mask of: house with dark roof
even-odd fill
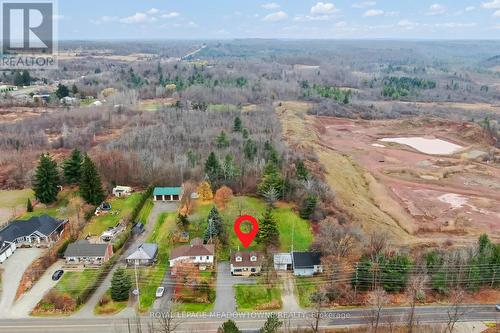
[[[0,231],[0,263],[4,262],[7,258],[13,254],[17,247],[22,246],[35,246],[40,247],[49,246],[59,239],[64,229],[64,226],[69,220],[59,220],[47,215],[42,215],[40,216],[32,217],[27,220],[17,220],[10,223],[1,230]]]
[[[113,248],[111,244],[107,243],[91,243],[87,240],[80,240],[73,243],[69,244],[64,254],[64,258],[66,259],[66,264],[71,265],[96,266],[100,266],[106,262],[112,257],[113,253]]]
[[[323,268],[321,264],[320,257],[320,253],[314,252],[292,252],[292,260],[293,272],[295,276],[311,276],[315,274],[321,273],[323,272]]]
[[[213,266],[214,262],[214,256],[215,250],[213,244],[203,244],[202,238],[194,238],[189,245],[185,245],[174,248],[171,252],[169,262],[170,267],[175,267],[175,265],[181,262],[185,262],[192,263],[199,266],[200,270],[205,270],[209,266]]]
[[[264,257],[261,253],[253,251],[251,252],[241,252],[239,251],[232,254],[230,260],[230,269],[231,275],[236,276],[245,276],[256,275],[260,274],[262,268],[262,264]]]
[[[158,253],[158,248],[157,244],[151,243],[145,243],[140,245],[136,248],[132,250],[126,258],[127,264],[132,265],[152,265],[156,260]]]
[[[179,201],[182,199],[183,189],[182,187],[156,187],[153,192],[153,200],[156,201],[164,201],[162,202],[168,201]]]

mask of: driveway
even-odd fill
[[[279,275],[282,279],[283,283],[282,294],[282,304],[283,302],[282,311],[285,312],[297,312],[301,311],[301,307],[299,305],[295,296],[295,284],[293,275],[289,271]]]
[[[64,260],[59,260],[46,270],[46,272],[42,276],[31,289],[18,299],[14,305],[11,309],[10,317],[15,318],[24,318],[29,317],[30,313],[47,292],[51,289],[56,285],[58,281],[52,281],[52,274],[57,270],[62,269],[63,263],[64,265]]]
[[[140,235],[133,238],[128,250],[123,253],[117,262],[123,261],[129,254],[129,251],[131,251],[135,248],[144,243],[153,230],[159,215],[163,212],[169,212],[176,211],[179,206],[175,203],[154,202],[154,206],[148,218],[148,220],[145,226],[145,231]],[[120,264],[116,264],[112,269],[87,302],[83,305],[79,311],[75,313],[72,317],[94,317],[94,309],[100,298],[111,286],[111,282],[113,274]],[[116,316],[122,316],[128,311],[123,311]]]
[[[255,284],[255,278],[248,277],[244,277],[232,276],[230,272],[230,262],[219,262],[217,265],[216,298],[215,302],[213,312],[220,313],[236,312],[236,304],[235,295],[234,291],[233,286],[237,284]]]
[[[17,290],[23,274],[32,262],[43,254],[46,249],[30,248],[20,248],[15,251],[13,255],[6,260],[3,264],[2,285],[2,289],[0,301],[0,317],[8,317],[9,313],[12,308]],[[4,309],[10,309],[7,311]]]

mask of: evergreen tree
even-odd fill
[[[59,84],[55,93],[58,98],[61,99],[61,98],[69,96],[69,91],[68,87],[62,84]]]
[[[236,132],[241,132],[242,130],[242,122],[240,118],[240,117],[237,116],[234,120],[233,131]]]
[[[88,155],[85,155],[83,161],[81,173],[80,186],[80,194],[84,200],[88,203],[96,206],[102,203],[106,196],[102,186],[101,180],[95,165]]]
[[[204,234],[204,241],[207,242],[212,239],[212,240],[217,237],[223,242],[225,234],[223,221],[219,214],[218,209],[214,206],[211,210],[208,216],[207,221],[207,227]]]
[[[302,160],[297,160],[296,165],[296,175],[297,179],[304,181],[307,181],[309,177],[309,172],[306,167]]]
[[[40,158],[39,163],[35,172],[33,183],[33,189],[35,193],[35,196],[41,203],[48,204],[55,202],[57,198],[59,181],[59,175],[57,169],[57,165],[55,161],[51,158],[49,154],[42,154]]]
[[[313,195],[308,195],[304,200],[302,203],[300,211],[300,216],[304,219],[309,219],[311,215],[314,211],[317,203],[317,197]]]
[[[278,199],[283,198],[283,194],[285,189],[286,184],[279,171],[277,165],[273,162],[268,162],[264,168],[262,179],[258,186],[258,192],[261,196],[269,192],[273,188],[278,195]]]
[[[234,179],[239,176],[240,172],[239,168],[236,164],[232,155],[228,154],[227,156],[226,154],[222,167],[222,176],[224,180],[229,181]]]
[[[179,213],[177,217],[177,224],[179,228],[183,230],[187,230],[188,227],[190,222],[189,221],[187,216]]]
[[[279,245],[279,232],[276,221],[272,213],[272,208],[268,206],[263,216],[260,221],[259,226],[259,230],[257,236],[257,241],[259,244],[263,244],[267,246],[272,245]]]
[[[79,94],[78,93],[78,89],[76,85],[77,84],[73,84],[71,90],[73,95]]]
[[[283,322],[279,320],[278,316],[275,314],[271,314],[267,319],[264,325],[259,331],[259,333],[276,333],[280,330],[279,329],[283,324]]]
[[[128,300],[129,296],[130,290],[132,286],[131,278],[130,277],[124,268],[118,268],[113,274],[111,282],[111,297],[113,301],[124,301]]]
[[[226,133],[223,131],[221,131],[219,135],[216,138],[216,144],[218,148],[224,148],[229,146],[229,140]]]
[[[33,212],[33,206],[31,201],[28,197],[27,204],[27,212]]]
[[[219,327],[217,333],[239,333],[241,332],[238,328],[235,322],[231,320],[228,320],[222,324],[223,325]]]
[[[253,140],[252,139],[249,139],[245,142],[244,147],[244,152],[245,158],[249,160],[249,161],[253,161],[255,158],[257,154],[257,146]]]
[[[221,173],[221,168],[220,163],[214,152],[211,152],[208,157],[205,163],[205,172],[212,184],[215,184],[217,180],[218,180]]]
[[[249,129],[243,128],[242,132],[242,136],[244,139],[248,139],[250,135],[249,131],[247,130]]]
[[[65,160],[63,164],[63,171],[65,182],[68,184],[77,184],[80,182],[82,167],[82,156],[79,150],[74,149],[68,159]]]

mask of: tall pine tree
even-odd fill
[[[263,244],[267,246],[271,245],[275,245],[275,246],[279,245],[279,232],[278,228],[277,223],[272,213],[272,209],[269,205],[264,213],[264,214],[260,221],[259,226],[259,230],[257,236],[257,241],[259,244]]]
[[[224,243],[225,238],[225,234],[223,221],[215,205],[211,210],[208,216],[207,221],[207,227],[204,234],[204,241],[207,242],[211,239],[213,241],[216,237]]]
[[[81,154],[79,150],[74,149],[68,159],[65,160],[63,164],[63,170],[65,182],[68,184],[76,184],[80,183],[83,159]]]
[[[111,298],[115,301],[124,301],[128,300],[129,296],[130,288],[131,290],[132,284],[131,279],[126,270],[122,268],[118,268],[113,274],[111,282]]]
[[[48,204],[55,202],[57,199],[59,180],[59,175],[57,169],[57,163],[51,158],[49,154],[42,154],[40,158],[39,163],[36,169],[33,181],[33,189],[35,193],[35,196],[41,203]]]
[[[237,116],[234,120],[234,124],[233,129],[234,132],[241,132],[242,130],[242,122],[240,118],[240,117]]]
[[[96,206],[102,203],[106,196],[102,186],[101,180],[95,165],[88,155],[85,155],[82,166],[80,184],[80,194],[83,199],[88,203]]]
[[[219,178],[221,174],[221,166],[219,161],[214,152],[211,152],[208,157],[205,163],[205,172],[209,179],[212,185],[216,184],[216,183]]]

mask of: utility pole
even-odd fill
[[[140,292],[139,288],[138,279],[137,268],[138,262],[136,259],[134,262],[134,268],[135,278],[137,294],[137,310],[139,310],[140,304]],[[136,312],[139,313],[139,312],[140,311]]]

